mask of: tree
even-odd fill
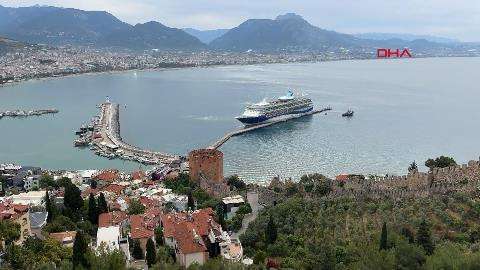
[[[81,192],[78,188],[78,187],[72,184],[65,186],[64,203],[64,205],[74,213],[77,213],[83,205],[83,200],[81,196]]]
[[[433,168],[443,168],[451,166],[456,165],[456,163],[454,159],[450,157],[442,156],[438,157],[435,160],[430,158],[425,162],[425,166],[433,170]]]
[[[194,209],[195,211],[195,202],[194,200],[191,192],[189,192],[188,195],[188,201],[187,205],[189,209],[193,211]]]
[[[227,183],[230,187],[232,189],[233,186],[236,190],[244,190],[246,189],[246,185],[244,181],[241,180],[238,176],[239,175],[234,175],[227,177],[226,181]]]
[[[218,222],[221,226],[223,229],[227,229],[226,228],[225,218],[224,207],[222,203],[218,203],[216,209],[216,213],[218,221]]]
[[[159,227],[156,227],[154,232],[155,234],[155,241],[158,247],[159,246],[163,245],[163,228],[161,226],[157,226]]]
[[[53,221],[57,215],[58,213],[55,203],[51,201],[48,191],[47,189],[45,196],[45,207],[47,214],[47,222],[49,223]]]
[[[92,179],[90,183],[91,190],[92,189],[96,189],[98,184],[96,180],[94,179]]]
[[[54,179],[51,175],[47,174],[43,174],[40,178],[39,180],[39,184],[40,188],[44,189],[49,187],[56,188],[58,187],[58,185],[54,180]]]
[[[150,237],[147,241],[146,248],[146,260],[148,267],[150,267],[155,264],[156,260],[156,250],[155,245],[152,239]]]
[[[387,227],[386,222],[384,222],[382,228],[380,241],[380,245],[379,249],[382,250],[387,250],[388,248],[388,238]]]
[[[145,206],[141,203],[140,202],[140,201],[136,199],[132,199],[128,207],[128,214],[131,215],[143,214],[145,210]]]
[[[143,259],[143,252],[141,248],[139,240],[134,240],[133,243],[133,247],[132,256],[136,259],[138,260]]]
[[[98,224],[98,215],[99,217],[98,209],[95,197],[94,196],[91,192],[89,196],[88,215],[89,219],[92,224]]]
[[[411,229],[407,227],[403,227],[401,230],[401,234],[407,239],[410,244],[414,243],[415,242],[414,235]]]
[[[77,231],[74,242],[73,249],[72,260],[74,268],[76,268],[80,266],[86,268],[88,268],[88,262],[87,257],[88,245],[87,241],[85,237],[81,231]]]
[[[434,245],[431,238],[431,234],[430,229],[425,219],[423,219],[419,226],[418,232],[417,235],[417,244],[421,246],[425,251],[427,255],[432,255],[434,250]]]
[[[266,227],[265,233],[266,239],[268,244],[274,244],[277,238],[277,228],[272,216],[273,215],[270,215],[269,220]]]
[[[99,198],[98,196],[98,201],[97,205],[98,209],[98,214],[107,213],[108,213],[108,206],[105,197],[103,193],[100,193]]]
[[[21,227],[20,224],[12,222],[9,220],[2,220],[4,221],[0,221],[0,239],[4,241],[5,241],[6,246],[17,240],[20,238],[20,231]]]

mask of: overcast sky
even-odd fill
[[[232,28],[249,18],[273,18],[282,13],[291,12],[298,13],[314,25],[327,29],[348,33],[379,32],[426,34],[455,38],[465,41],[480,41],[480,0],[404,0],[400,1],[392,0],[0,0],[0,4],[6,6],[28,6],[38,4],[77,8],[85,10],[106,10],[122,20],[132,24],[155,20],[169,26],[181,28],[190,27],[201,29]]]

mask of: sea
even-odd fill
[[[242,126],[234,117],[242,113],[246,105],[279,97],[291,90],[296,94],[310,97],[317,108],[332,107],[331,111],[278,124],[234,137],[220,148],[224,155],[224,172],[226,176],[236,174],[248,182],[265,182],[276,176],[298,180],[303,174],[320,173],[331,177],[343,173],[380,174],[405,174],[409,164],[415,161],[424,170],[423,164],[427,158],[443,155],[453,156],[459,164],[480,156],[480,85],[478,81],[480,58],[414,58],[408,59],[335,61],[331,62],[253,65],[135,71],[91,74],[20,82],[0,87],[0,110],[58,108],[59,114],[25,118],[0,118],[0,163],[12,163],[42,167],[46,169],[72,169],[115,168],[125,171],[149,168],[137,163],[106,159],[95,155],[88,149],[74,148],[75,131],[99,112],[96,105],[108,99],[120,104],[121,135],[126,142],[147,149],[183,155],[194,149],[207,147],[226,133]],[[340,115],[351,108],[355,113],[352,118],[345,118]]]

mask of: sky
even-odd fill
[[[189,27],[205,30],[206,29],[233,28],[249,18],[274,18],[278,15],[290,12],[294,12],[302,16],[312,24],[322,28],[347,33],[383,32],[396,33],[426,34],[459,39],[463,41],[480,41],[480,0],[325,0],[184,0],[0,0],[0,5],[18,7],[16,6],[47,5],[76,8],[87,10],[103,10],[111,13],[120,19],[132,24],[155,20],[172,27],[182,28]]]

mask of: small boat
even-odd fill
[[[354,115],[354,111],[350,110],[349,110],[341,115],[343,116],[341,117],[352,117]]]

